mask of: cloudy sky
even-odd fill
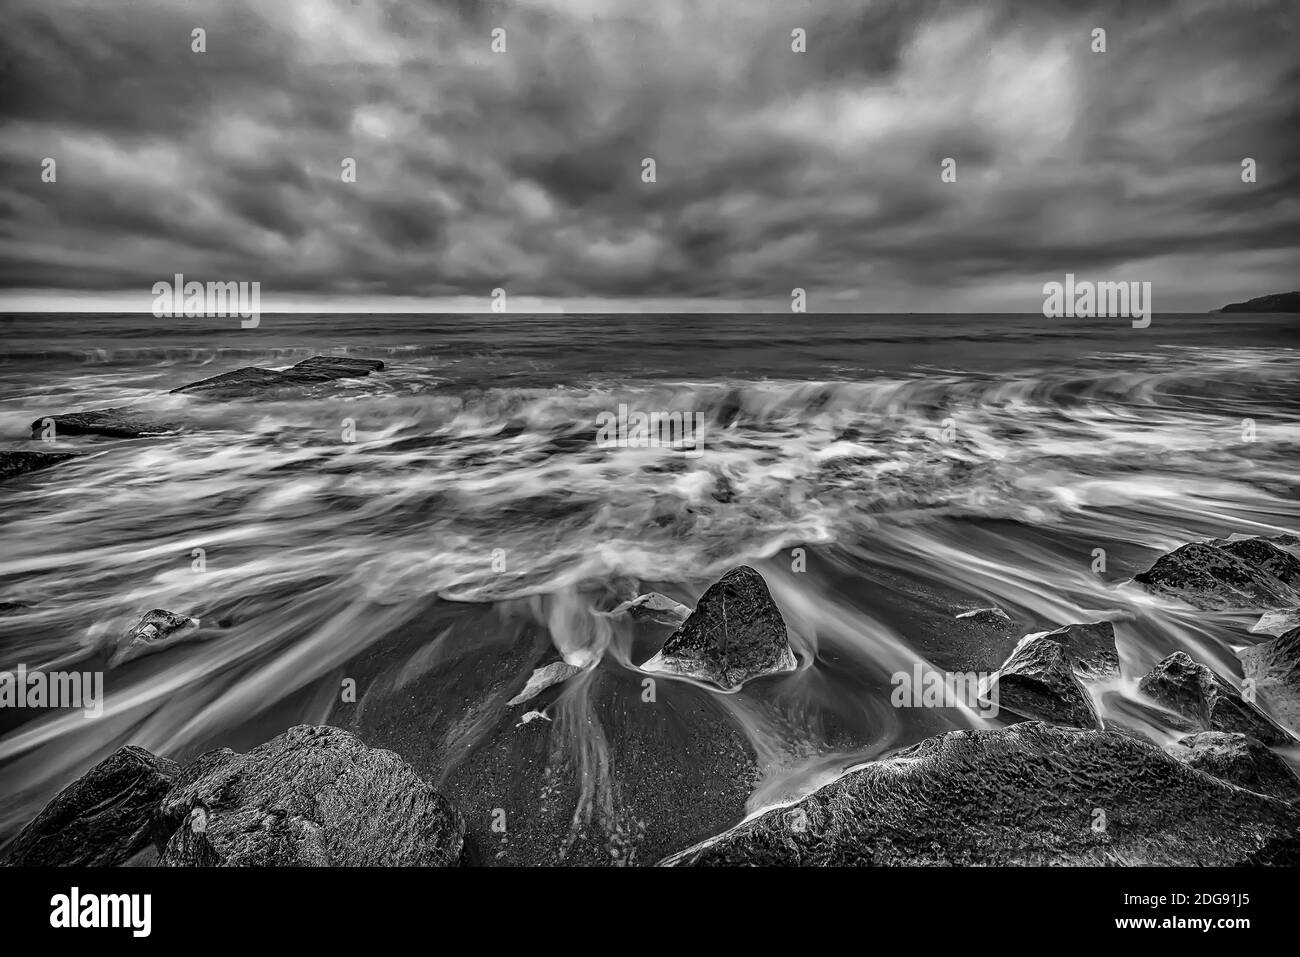
[[[487,309],[492,288],[506,289],[513,309],[788,309],[793,287],[807,289],[809,311],[1038,311],[1045,282],[1064,278],[1152,281],[1156,311],[1199,310],[1296,286],[1300,268],[1300,65],[1300,6],[1294,1],[828,0],[5,0],[0,47],[0,308],[150,307],[152,284],[181,272],[187,279],[261,281],[263,307]],[[1257,183],[1241,182],[1244,157],[1257,161]],[[956,182],[941,181],[941,162],[956,160]],[[1106,29],[1106,53],[1093,52],[1093,29]],[[493,29],[504,28],[506,52],[492,52]],[[192,50],[194,28],[206,31],[206,53]],[[356,160],[356,182],[343,182],[344,158]],[[642,182],[644,159],[655,160],[655,183]],[[806,53],[792,50],[795,29],[806,31]],[[55,182],[41,180],[46,158],[55,160]]]

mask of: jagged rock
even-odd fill
[[[1265,612],[1249,630],[1253,634],[1264,634],[1277,637],[1300,626],[1300,608],[1291,608]]]
[[[1207,667],[1196,662],[1183,652],[1175,652],[1159,662],[1148,675],[1140,680],[1138,687],[1141,692],[1168,709],[1193,721],[1206,731],[1238,732],[1248,734],[1267,744],[1289,744],[1294,742],[1287,732],[1252,703],[1245,701],[1236,690]]]
[[[1210,731],[1186,736],[1167,748],[1172,755],[1192,768],[1253,791],[1289,801],[1300,799],[1300,779],[1284,760],[1260,742],[1243,734]]]
[[[1257,693],[1264,696],[1282,722],[1294,732],[1300,735],[1300,627],[1283,634],[1271,641],[1261,643],[1240,652],[1245,678],[1254,682]]]
[[[369,748],[351,734],[338,728],[298,726],[243,755],[226,750],[212,752],[186,768],[158,808],[159,834],[170,834],[159,862],[165,866],[447,866],[459,863],[466,823],[447,800],[393,753]]]
[[[1086,678],[1097,678],[1119,675],[1119,661],[1113,625],[1108,620],[1089,623],[1078,623],[1066,625],[1054,631],[1046,633],[1041,637],[1061,644],[1070,656],[1075,672]]]
[[[1300,860],[1300,810],[1278,799],[1234,787],[1186,767],[1159,748],[1118,732],[1065,729],[1031,721],[1004,729],[954,731],[928,740],[848,773],[790,807],[771,810],[661,862],[679,865],[1064,865],[1127,864],[1192,865],[1290,864]]]
[[[650,592],[620,604],[610,612],[613,617],[627,612],[634,620],[646,620],[668,625],[679,626],[688,618],[691,612],[690,608],[657,592]]]
[[[153,609],[145,614],[119,641],[109,658],[108,667],[113,668],[136,659],[197,638],[200,625],[199,620],[160,609]]]
[[[61,791],[18,836],[8,850],[4,864],[16,866],[111,866],[124,863],[150,844],[152,815],[162,797],[170,790],[179,773],[179,766],[138,747],[125,745]]]
[[[585,669],[582,667],[573,665],[561,660],[536,669],[528,679],[524,688],[507,702],[507,706],[514,706],[528,701],[546,689],[564,681]]]
[[[33,439],[44,437],[47,420],[53,420],[54,436],[87,435],[94,434],[108,437],[129,438],[166,434],[178,431],[182,428],[181,424],[152,417],[144,410],[125,408],[110,408],[43,416],[33,421],[30,428]]]
[[[741,565],[731,570],[705,592],[696,608],[676,632],[670,636],[659,653],[641,666],[643,670],[680,674],[711,682],[726,690],[735,690],[749,680],[762,675],[793,670],[797,664],[789,646],[786,625],[760,574],[753,568]]]
[[[1300,559],[1267,539],[1256,538],[1214,543],[1189,543],[1161,557],[1146,571],[1134,576],[1133,580],[1155,593],[1178,599],[1201,609],[1249,608],[1253,609],[1276,608],[1300,604]]]
[[[384,368],[383,361],[348,357],[314,356],[282,371],[255,367],[241,368],[174,389],[173,393],[197,394],[210,398],[224,399],[250,397],[284,389],[301,387],[320,382],[346,378],[361,378]]]
[[[75,457],[75,453],[58,453],[22,450],[0,450],[0,480],[46,468]]]
[[[1002,667],[991,677],[982,697],[1017,715],[1080,728],[1097,728],[1099,720],[1089,695],[1075,675],[1072,655],[1063,645],[1042,635],[1031,635],[1022,640]]]

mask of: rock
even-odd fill
[[[57,453],[21,450],[0,450],[0,480],[46,468],[75,457],[74,453]]]
[[[1300,628],[1296,628],[1270,641],[1258,644],[1240,652],[1245,678],[1254,682],[1254,687],[1269,703],[1282,722],[1294,732],[1300,734]]]
[[[659,653],[641,666],[643,670],[679,674],[710,682],[726,690],[736,690],[747,681],[762,675],[794,670],[797,664],[789,646],[786,625],[760,574],[753,568],[743,565],[731,570],[705,592],[695,609],[677,631],[670,636]]]
[[[1162,706],[1193,721],[1206,731],[1236,732],[1248,734],[1267,744],[1293,744],[1291,736],[1257,707],[1243,699],[1236,690],[1207,667],[1194,661],[1185,652],[1176,652],[1162,660],[1138,684],[1139,690]]]
[[[297,726],[243,755],[226,750],[211,752],[183,770],[175,786],[162,801],[158,815],[159,835],[170,834],[159,862],[165,866],[449,866],[459,863],[466,824],[449,802],[393,753],[369,748],[349,732],[329,727]]]
[[[1224,306],[1217,312],[1230,313],[1300,313],[1300,292],[1270,294],[1243,302],[1233,303]]]
[[[1098,622],[1069,624],[1041,636],[1063,646],[1070,656],[1075,672],[1086,678],[1095,678],[1115,676],[1119,674],[1119,663],[1113,624],[1107,620]]]
[[[113,668],[136,659],[194,639],[198,636],[199,620],[160,609],[153,609],[145,614],[119,641],[108,661],[108,667]]]
[[[153,813],[163,796],[173,787],[180,767],[139,747],[125,745],[61,791],[13,841],[3,863],[15,866],[111,866],[123,864],[149,845]]]
[[[285,389],[299,388],[320,382],[340,379],[365,377],[384,368],[383,361],[348,357],[313,356],[283,371],[253,367],[244,367],[174,389],[173,393],[198,394],[209,398],[222,399],[242,398],[261,395]]]
[[[54,436],[87,435],[92,434],[118,438],[133,438],[172,433],[182,429],[178,423],[152,418],[143,410],[127,408],[111,408],[105,409],[67,413],[41,417],[31,423],[32,438],[44,437],[47,420],[53,420]]]
[[[681,625],[689,616],[691,612],[690,608],[659,593],[651,592],[622,603],[610,612],[613,617],[625,613],[639,621],[646,620],[676,627]]]
[[[1276,637],[1300,626],[1300,607],[1265,612],[1249,630],[1253,634],[1264,634]]]
[[[561,660],[536,669],[529,678],[524,688],[506,703],[509,707],[524,703],[551,686],[561,683],[584,669]]]
[[[1155,593],[1178,599],[1201,609],[1247,608],[1252,609],[1278,608],[1300,604],[1300,593],[1293,585],[1300,584],[1300,559],[1265,539],[1249,539],[1232,542],[1187,544],[1161,557],[1146,571],[1134,576],[1133,580]]]
[[[822,866],[827,865],[1199,865],[1288,864],[1300,861],[1300,810],[1278,799],[1234,787],[1186,767],[1159,748],[1119,732],[1067,729],[1030,721],[1003,729],[951,731],[849,772],[790,807],[770,810],[660,863],[682,865]]]
[[[1241,733],[1202,732],[1184,737],[1166,749],[1175,757],[1193,768],[1242,787],[1287,801],[1300,800],[1300,779],[1283,759],[1261,743]]]
[[[1072,655],[1063,645],[1042,635],[1030,635],[1021,641],[1003,666],[991,677],[982,697],[1017,715],[1080,728],[1099,728],[1099,720],[1089,695],[1075,675]]]
[[[985,623],[997,623],[1010,622],[1011,618],[1005,611],[996,607],[987,607],[963,612],[953,616],[958,620],[964,620],[969,619],[976,622]]]

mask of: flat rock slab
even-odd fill
[[[1256,740],[1240,733],[1203,732],[1181,738],[1177,743],[1166,748],[1170,754],[1190,767],[1239,786],[1289,802],[1300,799],[1300,778],[1281,757]]]
[[[364,377],[384,368],[383,361],[345,357],[313,356],[283,371],[254,367],[241,368],[174,389],[173,393],[194,394],[217,399],[246,398],[338,379]]]
[[[119,641],[109,658],[108,667],[113,668],[134,660],[198,638],[200,624],[199,620],[160,609],[153,609],[145,614]]]
[[[1283,723],[1295,733],[1300,734],[1300,628],[1295,628],[1270,641],[1260,643],[1240,652],[1245,678],[1252,680],[1258,693],[1265,698]]]
[[[643,670],[678,674],[710,682],[725,690],[736,690],[747,681],[763,675],[795,670],[797,663],[790,647],[785,622],[760,573],[751,567],[742,565],[731,570],[705,592],[695,609],[676,632],[670,636],[659,653],[641,666]]]
[[[676,627],[684,623],[691,613],[690,608],[657,592],[651,592],[622,603],[609,613],[614,616],[626,613],[638,621],[651,621]]]
[[[1183,652],[1177,652],[1160,661],[1137,685],[1140,691],[1162,706],[1195,722],[1202,730],[1245,733],[1267,744],[1279,745],[1296,743],[1290,734],[1252,703],[1244,700],[1236,690],[1207,667],[1196,662]]]
[[[370,748],[348,732],[332,727],[298,726],[243,755],[226,750],[209,753],[184,769],[158,810],[159,837],[169,834],[159,863],[166,866],[447,866],[459,863],[464,837],[465,822],[451,804],[394,753]]]
[[[774,809],[662,862],[679,865],[819,866],[830,865],[1088,865],[1111,864],[1196,865],[1290,864],[1300,860],[1300,810],[1278,799],[1238,788],[1187,767],[1159,748],[1118,732],[1063,729],[1032,721],[1003,729],[955,731],[933,738],[848,773],[791,806]]]
[[[1154,593],[1181,600],[1199,609],[1272,609],[1300,605],[1300,559],[1268,539],[1256,538],[1210,543],[1189,543],[1161,557],[1146,571],[1134,576],[1134,581]]]
[[[11,477],[47,468],[77,456],[73,453],[58,453],[22,450],[0,450],[0,481]]]
[[[144,410],[128,408],[111,408],[105,409],[67,413],[40,417],[31,423],[32,438],[42,438],[45,434],[47,419],[53,422],[54,436],[93,435],[120,438],[133,438],[174,433],[183,429],[181,424],[152,417]]]
[[[111,866],[123,864],[150,844],[153,812],[177,779],[180,769],[175,763],[137,747],[125,745],[56,795],[11,844],[3,863],[14,866]]]
[[[1073,655],[1061,644],[1043,635],[1031,635],[1022,640],[1008,660],[991,678],[984,697],[997,703],[998,707],[1024,717],[1080,728],[1098,728],[1100,723],[1089,694],[1075,675]]]

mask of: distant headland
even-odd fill
[[[1300,290],[1286,293],[1271,294],[1242,302],[1229,304],[1212,311],[1228,313],[1300,313]]]

